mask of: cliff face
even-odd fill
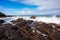
[[[6,17],[6,15],[4,13],[0,12],[0,17]]]

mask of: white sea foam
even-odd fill
[[[51,16],[53,17],[36,17],[36,19],[31,19],[27,17],[25,17],[27,18],[23,17],[28,20],[40,21],[48,23],[58,23],[59,25],[60,21],[60,18],[55,16]]]
[[[19,18],[23,18],[27,20],[29,20],[40,21],[48,23],[58,23],[59,25],[60,21],[60,17],[53,16],[51,17],[36,17],[36,19],[31,19],[31,18],[27,16],[22,16],[24,17],[18,17],[16,18],[15,16],[16,19]],[[13,17],[13,19],[14,19],[14,18]]]
[[[7,18],[2,18],[2,19],[5,19],[7,22],[10,22],[11,20],[15,20],[19,18],[23,18],[27,20],[42,21],[42,22],[46,22],[46,23],[57,23],[60,24],[60,17],[52,16],[52,17],[39,17],[40,16],[36,17],[36,19],[32,19],[29,16],[16,16],[16,17],[14,16],[14,17],[7,17]],[[0,19],[1,19],[1,18]]]

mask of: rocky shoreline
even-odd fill
[[[0,25],[0,40],[60,40],[60,24],[53,23],[49,23],[41,22],[42,21],[39,22],[31,20],[26,20],[22,18],[17,18],[19,19],[13,20],[11,22],[12,24],[9,23]]]

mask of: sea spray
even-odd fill
[[[52,16],[48,17],[47,15],[47,17],[43,16],[45,17],[39,16],[38,15],[35,19],[31,19],[30,16],[15,16],[11,17],[1,18],[0,19],[2,19],[6,20],[6,22],[11,22],[9,21],[15,20],[19,18],[23,18],[27,20],[39,21],[38,22],[40,21],[48,23],[55,23],[59,24],[60,22],[60,17]]]

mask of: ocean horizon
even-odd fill
[[[60,17],[60,15],[7,15],[10,16],[36,16],[36,17],[38,16],[43,17],[41,16],[45,17],[49,17],[53,16]]]

